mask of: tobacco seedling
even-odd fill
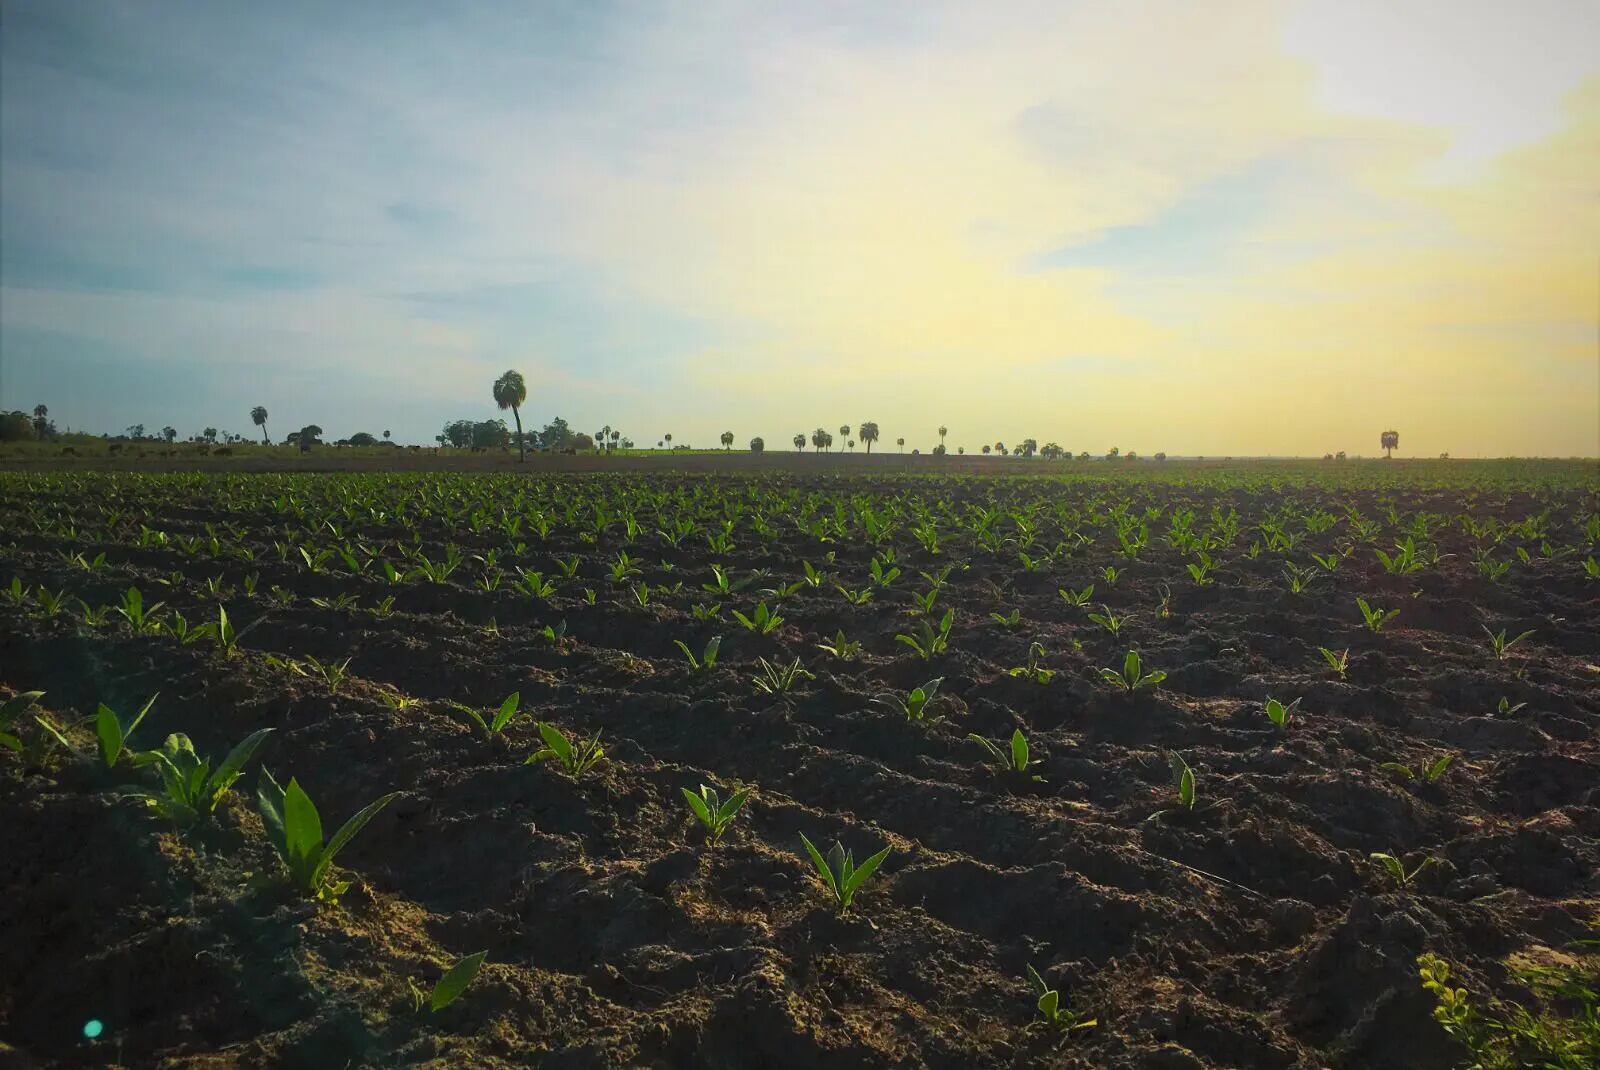
[[[1487,626],[1482,626],[1490,641],[1491,647],[1497,660],[1503,661],[1507,659],[1512,648],[1523,640],[1535,633],[1533,629],[1527,630],[1512,638],[1507,639],[1507,631],[1504,627],[1498,632],[1490,632]]]
[[[169,735],[160,750],[147,752],[139,756],[141,764],[154,765],[162,781],[162,791],[141,790],[137,792],[157,813],[181,826],[187,826],[214,813],[221,800],[241,774],[243,767],[273,729],[265,728],[252,733],[232,749],[214,772],[210,760],[199,758],[187,734],[177,733]]]
[[[852,591],[837,583],[834,585],[848,603],[858,606],[863,606],[873,601],[874,591],[871,587],[865,587],[857,591]]]
[[[942,682],[942,676],[928,681],[903,696],[896,694],[885,694],[878,697],[876,701],[905,716],[908,721],[915,723],[929,723],[934,719],[928,716],[930,706]]]
[[[805,835],[801,833],[802,842],[821,880],[833,898],[837,913],[842,914],[848,910],[858,889],[878,868],[891,852],[888,846],[866,859],[858,866],[854,864],[852,854],[844,849],[837,841],[825,857]]]
[[[1287,705],[1274,698],[1269,698],[1265,705],[1265,713],[1270,722],[1279,729],[1286,729],[1291,716],[1297,711],[1302,698],[1296,698]]]
[[[262,767],[257,790],[258,807],[268,836],[284,865],[295,888],[319,901],[332,903],[348,888],[349,882],[331,880],[330,868],[338,854],[371,819],[401,793],[395,792],[384,795],[354,815],[325,843],[319,814],[314,804],[292,777],[286,789],[281,788],[266,768]]]
[[[1016,629],[1021,623],[1020,609],[1014,609],[1008,614],[1003,614],[999,612],[990,612],[991,619],[1002,627],[1009,629]]]
[[[1173,752],[1168,755],[1172,773],[1173,784],[1179,806],[1186,811],[1193,811],[1197,798],[1195,773],[1192,768],[1181,755]]]
[[[1357,602],[1367,628],[1375,634],[1379,633],[1387,623],[1399,614],[1399,609],[1386,610],[1371,607],[1364,598],[1358,597]]]
[[[1346,679],[1348,667],[1349,650],[1347,649],[1337,654],[1325,647],[1319,647],[1319,651],[1324,659],[1337,674],[1340,680]]]
[[[1102,679],[1130,694],[1146,687],[1155,687],[1165,680],[1167,675],[1165,671],[1153,670],[1147,673],[1143,671],[1142,660],[1138,652],[1131,650],[1126,654],[1122,670],[1104,668],[1099,671]]]
[[[437,1013],[457,1000],[475,978],[485,961],[487,950],[465,956],[454,963],[434,986],[427,996],[408,977],[408,984],[411,989],[414,1012],[420,1014],[425,1004],[431,1013]]]
[[[1086,608],[1095,589],[1092,584],[1079,591],[1074,591],[1067,588],[1058,589],[1058,594],[1068,604],[1078,608]]]
[[[863,646],[861,641],[847,639],[841,628],[836,633],[831,642],[817,644],[818,648],[842,660],[853,660],[861,655]]]
[[[784,618],[774,610],[770,610],[764,601],[757,606],[752,615],[747,616],[736,610],[730,611],[740,624],[748,630],[764,636],[770,634],[783,624]]]
[[[158,602],[146,607],[141,594],[136,587],[131,587],[124,593],[122,603],[114,610],[122,615],[136,633],[154,630],[159,626],[159,611],[165,603]]]
[[[18,693],[0,705],[0,746],[19,754],[24,752],[25,746],[13,728],[21,718],[43,695],[42,690]]]
[[[1026,776],[1033,782],[1043,782],[1043,778],[1037,775],[1029,775],[1028,770],[1039,762],[1030,759],[1030,747],[1020,728],[1014,730],[1008,745],[995,742],[975,733],[970,733],[967,738],[983,747],[1000,774]]]
[[[490,736],[499,735],[511,722],[519,712],[520,700],[520,691],[516,691],[508,695],[491,718],[487,719],[474,708],[463,706],[456,707],[467,716],[486,734]],[[389,693],[385,690],[384,695],[387,701]]]
[[[1497,713],[1501,716],[1512,716],[1527,706],[1527,702],[1520,702],[1512,704],[1507,697],[1502,696],[1499,700],[1496,709]]]
[[[1418,780],[1430,784],[1435,783],[1442,778],[1453,760],[1454,755],[1447,752],[1441,754],[1430,761],[1415,767],[1403,763],[1391,762],[1380,763],[1379,768],[1392,773],[1406,780]]]
[[[1372,852],[1369,857],[1380,866],[1393,880],[1398,888],[1403,892],[1409,891],[1411,884],[1431,865],[1439,860],[1432,856],[1425,857],[1418,865],[1408,871],[1401,858],[1388,853]]]
[[[1026,665],[1010,668],[1007,672],[1009,676],[1029,679],[1041,685],[1046,685],[1051,681],[1058,670],[1044,667],[1041,663],[1046,653],[1041,643],[1033,642],[1029,648]]]
[[[715,788],[702,784],[697,794],[686,787],[680,789],[692,814],[709,832],[709,843],[716,845],[747,801],[752,789],[747,787],[737,790],[724,802]]]
[[[930,660],[947,649],[949,636],[954,619],[954,608],[946,611],[936,631],[926,620],[920,621],[920,629],[918,635],[896,634],[895,640],[912,648],[924,661]]]
[[[1031,965],[1027,965],[1027,975],[1034,990],[1036,1008],[1046,1023],[1064,1033],[1086,1030],[1099,1024],[1095,1018],[1084,1019],[1076,1012],[1062,1006],[1059,991],[1051,988]]]
[[[341,662],[322,662],[314,656],[307,654],[304,661],[310,665],[316,674],[321,677],[328,687],[330,695],[335,694],[346,678],[348,665],[354,657],[348,657]]]
[[[107,769],[115,769],[125,754],[136,761],[136,757],[128,748],[129,738],[156,701],[158,694],[151,696],[135,716],[125,724],[113,710],[103,703],[99,704],[95,718],[95,728],[101,757]]]
[[[1088,620],[1104,628],[1114,639],[1118,636],[1122,627],[1126,622],[1126,618],[1115,617],[1106,606],[1102,606],[1104,613],[1088,613]]]
[[[692,672],[708,672],[715,668],[718,658],[722,637],[714,636],[707,643],[700,659],[697,659],[689,647],[681,640],[674,639],[674,643],[683,653]]]
[[[766,694],[783,694],[792,691],[799,682],[808,679],[815,679],[815,675],[802,667],[798,658],[787,664],[770,662],[764,657],[759,657],[760,670],[752,682],[757,690]]]
[[[578,779],[604,758],[604,749],[599,741],[601,733],[597,731],[593,736],[572,742],[554,725],[540,721],[537,727],[545,745],[525,759],[524,765],[543,761],[554,761],[574,780]]]

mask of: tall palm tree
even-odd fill
[[[848,425],[842,425],[839,430],[841,438],[848,439],[850,434],[850,429]]]
[[[828,434],[823,428],[819,427],[812,432],[810,440],[816,450],[820,451],[825,443],[829,438]]]
[[[943,445],[948,430],[946,426],[942,425],[938,428],[938,432],[940,440],[940,444]]]
[[[511,409],[516,423],[519,452],[519,462],[525,462],[525,445],[520,417],[520,406],[526,401],[527,391],[524,379],[521,373],[514,370],[508,370],[494,382],[492,390],[493,397],[500,410]]]
[[[262,429],[263,443],[267,445],[271,445],[266,428],[268,417],[268,411],[265,407],[258,405],[253,408],[250,415],[254,424]]]
[[[618,430],[613,429],[610,433],[611,447],[613,451],[618,447],[621,436]]]
[[[902,454],[904,450],[905,439],[903,436],[897,438],[896,442]]]
[[[792,440],[797,450],[798,451],[802,451],[806,441],[805,435],[802,433],[794,436]]]
[[[664,440],[668,448],[670,449],[673,438],[672,434],[668,433],[664,435]]]
[[[859,437],[866,447],[866,452],[870,454],[872,445],[879,437],[879,428],[875,422],[868,421],[862,423],[859,429]]]
[[[1392,459],[1392,449],[1398,448],[1399,442],[1398,431],[1391,430],[1382,432],[1380,440],[1381,446],[1386,452],[1386,459]]]
[[[729,431],[725,431],[720,435],[720,440],[726,450],[731,450],[731,446],[734,440],[733,432]]]

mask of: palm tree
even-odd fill
[[[1392,455],[1392,450],[1398,448],[1399,442],[1399,437],[1397,431],[1390,430],[1382,432],[1380,440],[1381,446],[1386,452],[1386,459],[1391,459]]]
[[[725,431],[720,435],[720,440],[726,450],[731,450],[731,446],[734,440],[734,434],[730,431]]]
[[[897,444],[902,454],[904,451],[905,439],[903,436],[897,438]]]
[[[985,455],[989,455],[992,450],[992,446],[988,444],[982,445],[982,453]]]
[[[208,443],[215,443],[218,433],[217,429],[213,427],[208,427],[203,430],[202,435]]]
[[[802,452],[806,441],[806,436],[802,433],[794,436],[792,440],[797,450]]]
[[[875,422],[868,421],[861,424],[859,431],[859,437],[866,447],[866,452],[870,454],[872,445],[879,437],[879,428]]]
[[[520,406],[526,401],[527,391],[524,379],[521,373],[514,370],[508,370],[494,382],[492,390],[493,397],[500,410],[511,409],[516,423],[519,452],[519,462],[525,461],[525,445],[520,417]]]
[[[258,405],[251,410],[251,418],[254,424],[262,429],[263,443],[267,445],[271,445],[266,428],[268,417],[268,411],[265,407]]]
[[[1121,452],[1119,447],[1113,446],[1108,452],[1106,456],[1108,460],[1113,460],[1118,458]]]
[[[940,439],[940,444],[944,445],[944,440],[947,434],[947,426],[942,425],[938,428],[938,432]]]
[[[664,435],[664,441],[670,449],[673,438],[672,434],[668,433]]]
[[[856,443],[854,439],[849,439],[847,442],[848,449],[852,452]]]
[[[175,441],[177,434],[176,429],[169,425],[164,427],[161,433],[163,438],[170,444]]]
[[[1024,439],[1018,451],[1024,458],[1030,458],[1038,451],[1038,445],[1036,440],[1030,437]]]
[[[822,428],[818,427],[811,433],[810,440],[816,450],[820,451],[829,437],[828,433]]]
[[[383,431],[383,436],[385,440],[389,440],[391,437],[391,432],[388,428]]]

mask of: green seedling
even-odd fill
[[[766,694],[784,694],[790,692],[803,680],[814,679],[816,675],[801,667],[798,657],[787,664],[770,662],[764,657],[759,657],[760,670],[752,682],[757,690]]]
[[[942,682],[943,677],[931,679],[903,696],[896,694],[885,694],[878,697],[876,701],[905,716],[908,721],[915,723],[930,723],[934,718],[929,717],[930,707]]]
[[[1408,871],[1401,858],[1388,853],[1372,852],[1369,857],[1383,869],[1402,892],[1409,891],[1410,887],[1429,866],[1436,863],[1438,859],[1432,856],[1425,857],[1418,865]]]
[[[1526,702],[1511,703],[1507,697],[1503,696],[1499,700],[1496,709],[1497,713],[1501,716],[1510,716],[1514,715],[1527,706]]]
[[[1105,612],[1101,613],[1088,613],[1088,620],[1104,628],[1114,639],[1118,636],[1127,619],[1117,617],[1110,612],[1109,607],[1102,606]]]
[[[1319,651],[1324,659],[1337,674],[1340,680],[1347,679],[1349,652],[1348,648],[1337,654],[1325,647],[1319,647]]]
[[[1504,627],[1498,632],[1491,632],[1486,626],[1482,626],[1490,641],[1491,647],[1497,660],[1503,661],[1507,659],[1512,648],[1525,639],[1535,633],[1533,629],[1527,630],[1512,638],[1507,639],[1507,631]]]
[[[1367,628],[1375,634],[1380,633],[1385,625],[1400,613],[1399,609],[1386,610],[1371,607],[1365,599],[1358,597],[1357,602]]]
[[[1181,755],[1174,752],[1169,754],[1173,785],[1179,807],[1186,811],[1193,811],[1197,800],[1196,781],[1195,774],[1192,768]]]
[[[129,738],[156,701],[158,694],[151,696],[135,716],[125,724],[116,713],[103,703],[99,704],[95,718],[95,727],[99,748],[99,753],[107,770],[115,769],[125,755],[132,759],[136,757],[128,748]]]
[[[252,733],[230,751],[216,770],[212,772],[210,760],[198,757],[187,734],[177,733],[169,735],[160,750],[144,752],[141,763],[154,766],[162,781],[161,792],[145,790],[137,792],[157,813],[181,826],[187,826],[214,813],[221,800],[241,774],[244,766],[273,729],[265,728]]]
[[[543,761],[553,761],[569,776],[576,781],[604,759],[605,753],[600,741],[601,732],[597,731],[593,736],[572,742],[554,725],[544,722],[538,722],[538,730],[544,742],[543,747],[528,756],[523,764],[532,764]]]
[[[722,640],[722,636],[714,636],[707,642],[701,658],[697,659],[687,644],[680,640],[674,640],[674,644],[682,651],[692,672],[708,672],[715,668],[717,662]]]
[[[463,706],[456,707],[477,725],[486,735],[493,736],[500,735],[520,711],[520,691],[516,691],[507,696],[492,717],[487,719],[474,708]],[[387,700],[390,694],[386,690],[383,694]]]
[[[124,617],[135,633],[141,633],[159,628],[159,612],[164,605],[161,601],[148,606],[145,605],[141,594],[136,587],[130,587],[124,594],[121,604],[115,607],[115,611]]]
[[[1030,759],[1030,747],[1020,728],[1014,730],[1008,745],[995,742],[975,733],[968,734],[968,739],[982,746],[1001,775],[1024,776],[1034,782],[1043,782],[1043,777],[1028,774],[1028,770],[1039,762]]]
[[[1415,767],[1403,763],[1389,762],[1381,763],[1379,768],[1392,773],[1404,780],[1417,781],[1430,784],[1435,783],[1442,778],[1453,760],[1454,755],[1447,752]]]
[[[1122,669],[1102,668],[1100,674],[1102,679],[1129,694],[1146,687],[1155,688],[1166,679],[1167,673],[1161,670],[1153,670],[1147,673],[1143,671],[1142,660],[1138,652],[1130,650],[1125,657]]]
[[[353,657],[348,657],[339,663],[331,662],[324,663],[314,656],[309,654],[305,656],[305,661],[312,669],[328,686],[330,695],[337,694],[339,688],[346,679],[347,669]]]
[[[890,853],[891,848],[886,847],[856,866],[851,853],[847,851],[837,841],[825,857],[805,835],[801,833],[802,842],[820,878],[832,897],[838,914],[848,911],[859,888],[879,867]]]
[[[1087,608],[1095,589],[1092,584],[1079,591],[1074,591],[1067,588],[1058,589],[1059,596],[1068,604],[1077,608]]]
[[[1279,729],[1286,729],[1289,721],[1298,708],[1301,701],[1298,697],[1286,705],[1275,698],[1269,698],[1265,705],[1265,713],[1270,722]]]
[[[1041,685],[1049,684],[1058,671],[1041,665],[1045,654],[1042,644],[1035,642],[1029,646],[1027,665],[1010,668],[1007,672],[1011,677],[1027,678]]]
[[[1013,609],[1008,615],[992,611],[989,617],[1002,627],[1009,629],[1016,629],[1021,623],[1020,609]]]
[[[750,788],[740,788],[724,801],[715,788],[702,784],[697,794],[686,787],[680,789],[692,814],[708,831],[710,844],[717,844],[747,801],[751,792]]]
[[[854,660],[862,654],[863,644],[859,641],[847,639],[841,628],[836,633],[831,642],[817,644],[818,648],[842,660]]]
[[[852,591],[840,584],[835,583],[835,587],[850,605],[863,606],[871,602],[874,596],[874,590],[869,586],[856,591]]]
[[[24,714],[33,707],[44,694],[41,690],[18,693],[0,705],[0,746],[19,754],[24,753],[26,748],[20,737],[16,732],[19,722]]]
[[[268,836],[288,872],[292,884],[300,892],[320,902],[334,902],[348,888],[349,882],[332,880],[331,864],[337,856],[371,819],[401,793],[395,792],[384,795],[354,815],[325,844],[319,813],[310,799],[292,777],[286,790],[281,788],[266,768],[262,766],[257,789],[258,807]]]
[[[1036,1007],[1044,1022],[1063,1033],[1070,1033],[1089,1029],[1097,1025],[1097,1020],[1092,1018],[1085,1019],[1071,1009],[1062,1006],[1059,991],[1052,989],[1032,966],[1027,965],[1027,974],[1034,991]]]
[[[425,1006],[432,1013],[437,1013],[457,1000],[476,977],[486,959],[487,950],[462,957],[456,961],[436,983],[429,994],[425,995],[415,982],[408,979],[413,1001],[413,1012],[420,1014]]]
[[[731,611],[734,618],[748,630],[764,636],[770,634],[783,624],[784,618],[774,610],[770,610],[765,602],[761,602],[749,617],[736,610]]]
[[[896,641],[907,645],[920,657],[926,661],[943,652],[948,648],[949,635],[954,621],[954,609],[948,609],[941,620],[939,628],[935,630],[925,619],[919,622],[920,627],[917,635],[899,634],[895,636]]]

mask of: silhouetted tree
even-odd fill
[[[251,418],[254,424],[262,429],[263,443],[270,446],[270,439],[267,432],[266,426],[268,418],[268,411],[265,407],[258,405],[251,410]]]
[[[872,444],[879,439],[879,426],[874,422],[868,421],[861,424],[858,432],[860,440],[865,444],[866,452],[870,455]]]
[[[527,391],[524,379],[521,373],[514,370],[508,370],[494,382],[492,392],[494,399],[501,410],[512,409],[516,426],[516,433],[519,450],[519,462],[525,461],[525,446],[520,418],[520,406],[526,401]]]

